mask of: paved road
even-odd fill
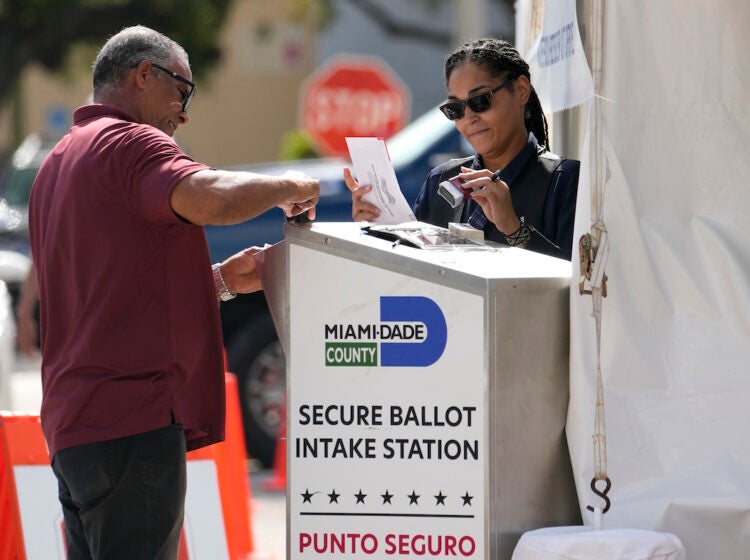
[[[273,476],[272,471],[265,470],[251,472],[250,479],[252,498],[251,520],[255,553],[254,560],[284,560],[286,556],[286,499],[284,490],[267,490],[267,484]]]

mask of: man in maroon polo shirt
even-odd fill
[[[175,129],[188,122],[187,110],[195,90],[186,52],[176,43],[154,30],[139,26],[125,29],[108,40],[96,58],[93,71],[94,103],[77,109],[72,128],[44,161],[33,187],[30,202],[30,235],[40,297],[43,396],[41,417],[63,508],[68,559],[176,559],[184,511],[186,451],[223,440],[225,411],[222,348],[217,300],[261,288],[250,249],[212,267],[201,225],[238,223],[279,205],[289,217],[306,211],[313,217],[319,191],[318,181],[302,175],[269,176],[214,170],[187,157],[172,139]]]

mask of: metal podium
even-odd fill
[[[285,241],[267,250],[259,262],[265,290],[287,357],[287,557],[293,559],[336,558],[444,558],[509,559],[522,532],[540,527],[581,523],[564,432],[568,395],[569,299],[571,263],[520,249],[451,245],[423,250],[368,235],[356,223],[319,223],[287,226]]]

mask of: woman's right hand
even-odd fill
[[[375,206],[363,200],[363,196],[367,193],[371,191],[372,187],[368,185],[361,186],[354,178],[349,168],[344,168],[344,179],[347,186],[352,193],[352,217],[354,221],[364,221],[373,222],[379,217],[380,213],[379,209]]]

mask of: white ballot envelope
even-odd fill
[[[361,186],[370,185],[373,189],[364,196],[363,200],[374,205],[380,209],[380,215],[374,223],[387,224],[397,224],[405,222],[415,221],[415,217],[400,188],[394,169],[390,160],[384,140],[373,137],[347,137],[346,140],[354,169],[354,173]]]

